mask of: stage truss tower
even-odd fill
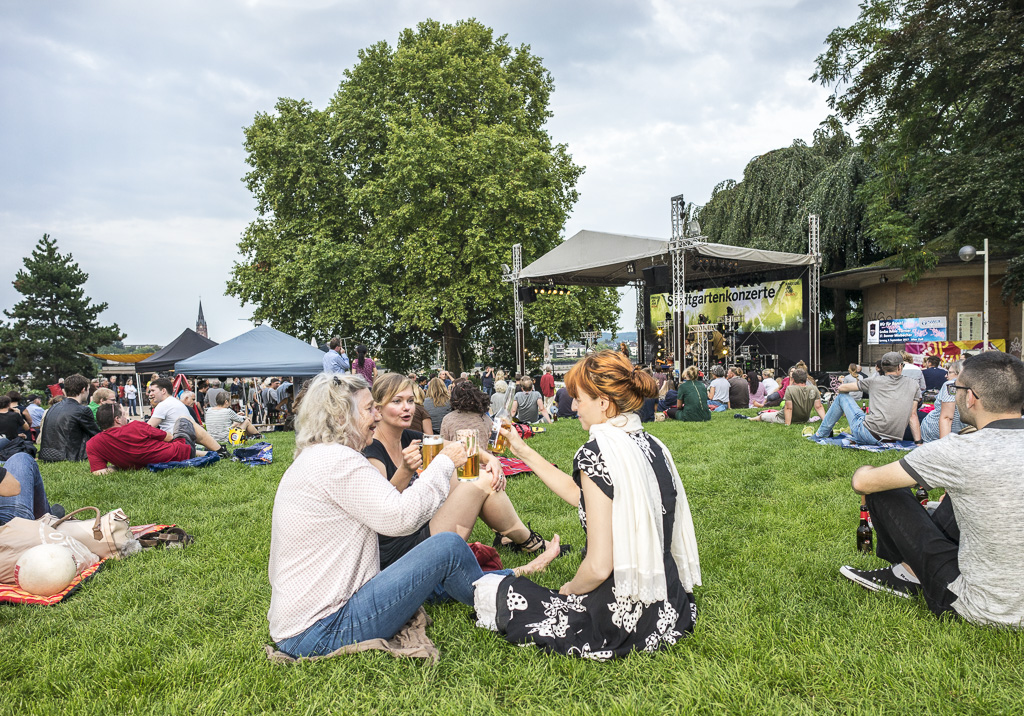
[[[815,261],[810,267],[808,273],[809,277],[808,281],[809,291],[808,302],[809,324],[808,328],[809,342],[809,354],[808,361],[810,369],[814,371],[821,371],[820,320],[820,275],[822,259],[820,244],[820,219],[818,214],[809,214],[808,253]],[[835,310],[842,310],[840,306]]]

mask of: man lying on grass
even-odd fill
[[[841,567],[841,574],[869,589],[907,597],[921,593],[935,615],[950,613],[976,624],[992,624],[1020,628],[1024,622],[1024,576],[1019,565],[1024,549],[1024,424],[1020,413],[1024,400],[1024,363],[1010,355],[993,350],[967,359],[952,389],[962,421],[979,429],[967,435],[952,434],[918,448],[899,461],[882,467],[861,467],[853,474],[853,490],[865,495],[877,536],[877,555],[893,563],[892,567],[870,571]],[[908,488],[916,484],[947,490],[944,498],[931,516],[917,501]]]
[[[205,430],[187,418],[178,418],[171,431],[161,430],[142,421],[128,421],[127,409],[117,404],[103,404],[98,407],[96,419],[102,432],[89,440],[85,446],[92,474],[97,475],[109,474],[118,469],[140,469],[149,464],[187,460],[193,457],[203,456],[207,453],[196,449],[197,441],[215,451],[220,447]]]

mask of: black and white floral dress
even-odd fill
[[[697,615],[693,594],[687,593],[680,580],[676,564],[669,550],[674,519],[676,495],[671,471],[661,447],[643,430],[630,435],[653,466],[662,497],[665,542],[663,548],[668,597],[665,601],[655,602],[647,606],[617,594],[613,575],[591,592],[583,595],[560,595],[558,591],[541,587],[525,577],[506,577],[497,588],[497,630],[513,643],[534,644],[548,651],[595,660],[604,660],[625,656],[634,650],[651,652],[675,642],[693,630]],[[609,498],[613,498],[614,482],[606,467],[596,440],[592,440],[577,451],[573,466],[573,477],[577,485],[581,485],[581,472],[585,472]],[[580,522],[586,532],[586,510],[581,490],[579,509]]]

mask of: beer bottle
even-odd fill
[[[918,484],[915,490],[915,497],[922,505],[926,505],[929,500],[929,496],[927,491],[922,485]]]
[[[868,522],[868,513],[865,501],[863,499],[860,508],[860,524],[856,531],[856,537],[857,549],[862,552],[869,553],[873,553],[873,531]]]
[[[505,451],[508,447],[508,440],[505,436],[501,435],[499,428],[504,427],[511,430],[512,424],[512,404],[515,399],[515,393],[511,385],[506,389],[505,400],[501,408],[496,411],[493,417],[492,428],[488,443],[489,449],[496,454]]]

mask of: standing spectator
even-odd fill
[[[90,386],[88,379],[78,373],[66,378],[64,385],[65,399],[49,408],[41,425],[39,457],[42,461],[50,462],[67,461],[81,461],[86,459],[86,441],[100,432],[92,412],[87,405]]]
[[[127,383],[124,387],[124,391],[129,411],[129,415],[134,416],[138,415],[138,398],[137,390],[134,384],[133,378],[128,378]]]
[[[29,415],[29,426],[37,436],[45,410],[41,405],[42,395],[35,394],[28,397],[28,405],[25,412]]]
[[[328,374],[335,373],[348,373],[350,369],[350,363],[343,346],[339,337],[333,337],[329,343],[329,348],[323,358],[323,372]]]
[[[940,367],[940,360],[938,356],[927,356],[924,360],[926,367],[922,372],[925,380],[926,390],[939,390],[947,380],[947,370]]]
[[[554,401],[555,391],[555,381],[552,372],[552,368],[549,364],[544,367],[544,372],[540,379],[539,384],[540,392],[544,398],[545,406],[550,409]]]
[[[352,369],[353,373],[361,376],[372,386],[374,380],[377,376],[377,368],[374,360],[367,357],[367,347],[361,344],[356,346],[356,352],[357,356],[353,364]]]
[[[495,375],[494,367],[487,365],[485,368],[481,377],[481,385],[484,393],[489,396],[494,393]]]

